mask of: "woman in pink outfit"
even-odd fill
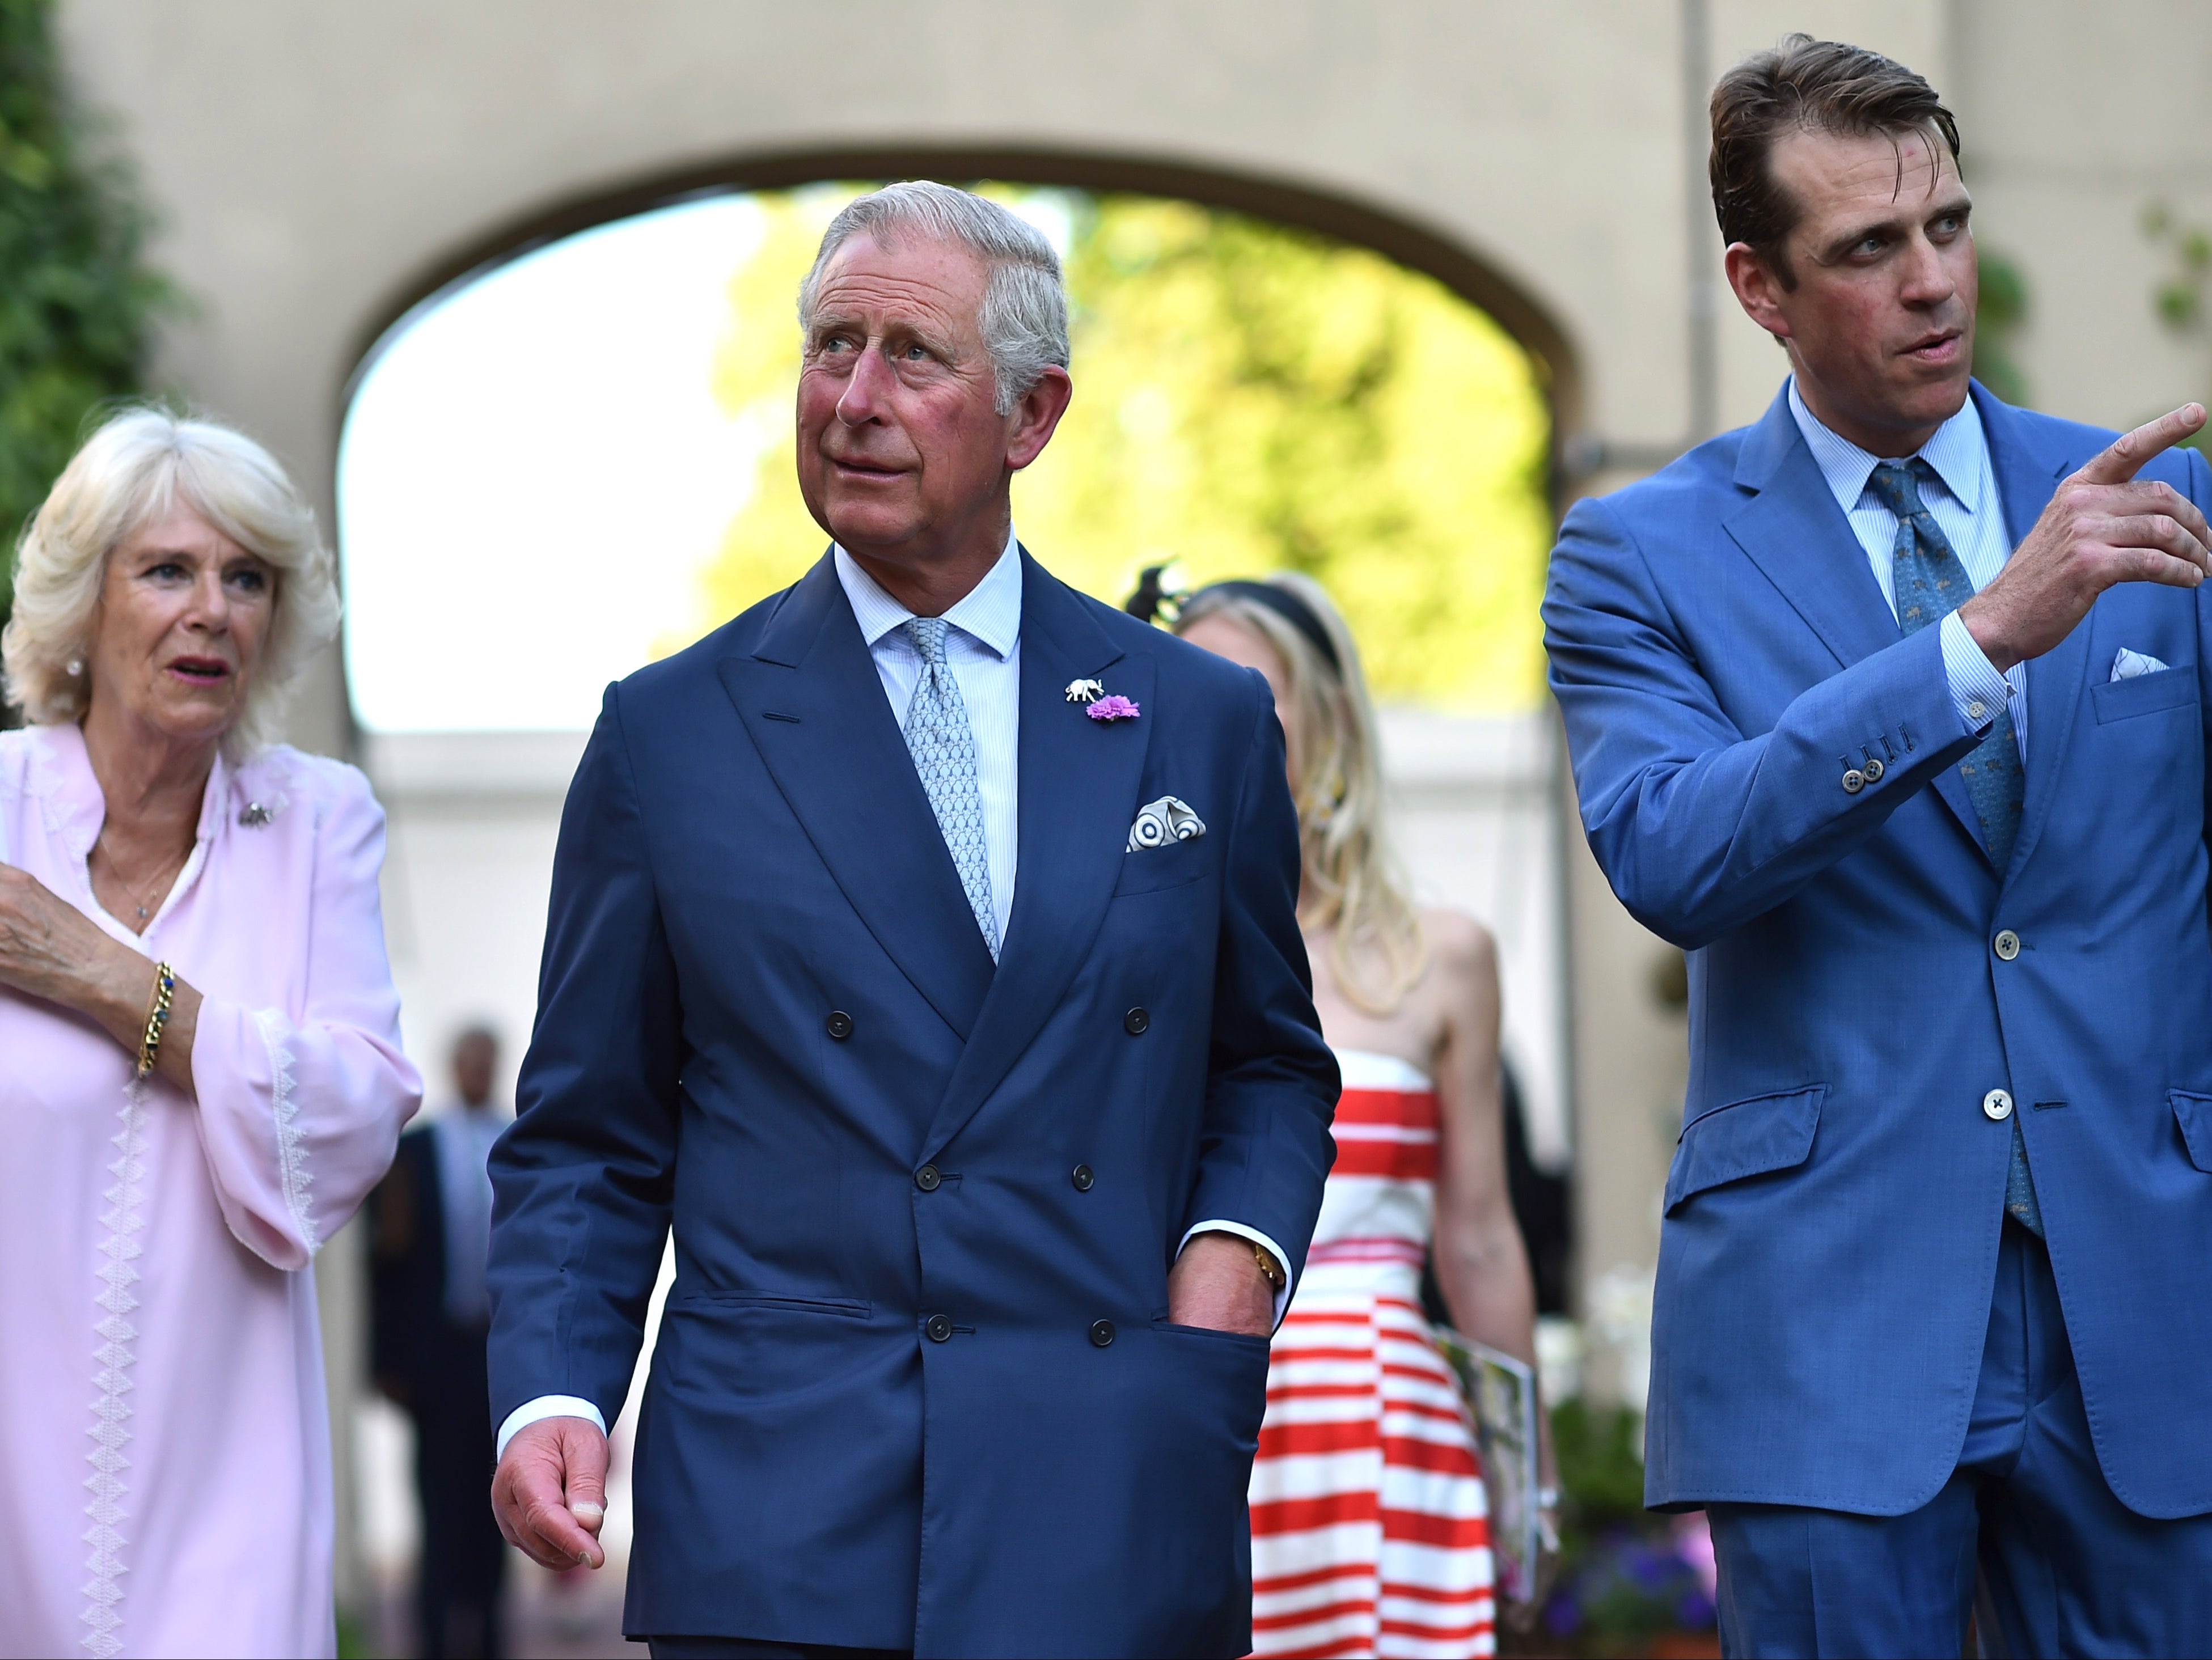
[[[64,471],[18,549],[15,615],[0,642],[8,698],[33,724],[0,735],[0,1654],[331,1655],[332,1486],[312,1257],[386,1169],[421,1082],[402,1052],[377,897],[383,818],[357,771],[270,743],[283,692],[337,623],[333,569],[306,506],[265,451],[226,429],[141,409],[111,419]]]

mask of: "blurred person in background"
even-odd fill
[[[1289,573],[1204,587],[1183,600],[1174,628],[1185,639],[1264,675],[1283,722],[1304,857],[1299,910],[1322,1029],[1344,1077],[1334,1129],[1337,1149],[1303,1281],[1273,1345],[1268,1404],[1251,1487],[1256,1653],[1397,1656],[1494,1652],[1494,1598],[1486,1501],[1473,1426],[1421,1306],[1422,1277],[1433,1237],[1437,1279],[1458,1330],[1533,1365],[1534,1296],[1528,1262],[1508,1194],[1496,947],[1483,927],[1459,912],[1416,909],[1389,856],[1372,710],[1353,638],[1325,592],[1309,578]],[[1356,1395],[1341,1388],[1346,1359],[1361,1367],[1371,1387]]]
[[[479,1025],[462,1032],[451,1050],[455,1105],[402,1136],[392,1170],[368,1201],[372,1243],[372,1367],[379,1389],[412,1415],[416,1428],[416,1473],[422,1523],[417,1587],[419,1652],[430,1659],[501,1655],[500,1596],[507,1550],[486,1493],[496,1456],[488,1412],[486,1341],[490,1314],[486,1278],[492,1199],[487,1164],[492,1144],[510,1120],[493,1098],[500,1050],[495,1032]]]
[[[140,408],[117,414],[80,449],[27,528],[16,556],[15,614],[0,642],[8,696],[31,724],[0,738],[0,1653],[325,1655],[334,1653],[332,1474],[312,1257],[385,1172],[421,1086],[401,1048],[378,900],[384,818],[357,770],[275,743],[283,693],[337,623],[333,567],[308,510],[274,459],[249,439],[215,424]]]

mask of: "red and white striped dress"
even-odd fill
[[[1261,1656],[1454,1657],[1494,1654],[1493,1563],[1474,1427],[1458,1385],[1420,1309],[1419,1286],[1433,1224],[1439,1114],[1431,1080],[1398,1058],[1346,1049],[1337,1054],[1345,1085],[1334,1122],[1337,1152],[1304,1273],[1273,1347],[1266,1411],[1251,1485],[1255,1653]]]

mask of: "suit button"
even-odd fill
[[[933,1164],[927,1164],[918,1170],[915,1177],[915,1186],[926,1193],[936,1191],[941,1184],[941,1174]]]
[[[1855,795],[1863,790],[1867,781],[1866,775],[1856,768],[1846,770],[1842,775],[1841,785],[1845,793]]]
[[[1880,758],[1869,757],[1864,764],[1863,769],[1865,779],[1869,784],[1878,782],[1887,770],[1884,763]]]
[[[1989,1091],[1982,1101],[1982,1109],[1986,1117],[1996,1122],[2002,1122],[2012,1114],[2014,1108],[2013,1099],[2007,1091],[2000,1088]]]
[[[1115,1336],[1115,1328],[1110,1321],[1102,1319],[1096,1322],[1091,1326],[1089,1333],[1090,1340],[1094,1346],[1102,1348],[1111,1345]]]
[[[1079,1164],[1072,1171],[1071,1178],[1073,1185],[1078,1191],[1089,1192],[1094,1185],[1094,1174],[1091,1167],[1086,1164]]]
[[[1131,1036],[1140,1035],[1148,1030],[1150,1020],[1148,1012],[1141,1006],[1130,1008],[1125,1015],[1123,1023],[1126,1030]]]
[[[2002,961],[2009,962],[2016,958],[2021,949],[2021,941],[2016,933],[2008,929],[1999,932],[1995,937],[1993,946],[1996,956]]]
[[[849,1013],[836,1010],[830,1014],[825,1023],[825,1028],[829,1036],[834,1039],[841,1042],[849,1038],[854,1029],[854,1022]]]
[[[931,1316],[926,1323],[925,1329],[926,1334],[931,1341],[941,1343],[949,1340],[953,1331],[952,1323],[948,1316],[938,1314]]]

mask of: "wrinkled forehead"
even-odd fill
[[[885,322],[910,321],[944,330],[970,331],[976,329],[988,277],[983,259],[963,244],[909,229],[860,230],[843,241],[825,264],[813,291],[813,322],[849,319]]]
[[[1936,198],[1966,200],[1965,188],[1948,147],[1932,129],[1911,128],[1891,132],[1846,133],[1808,126],[1797,129],[1777,139],[1769,160],[1773,179],[1791,198],[1805,223],[1838,215],[1883,216],[1900,210],[1916,215]]]

